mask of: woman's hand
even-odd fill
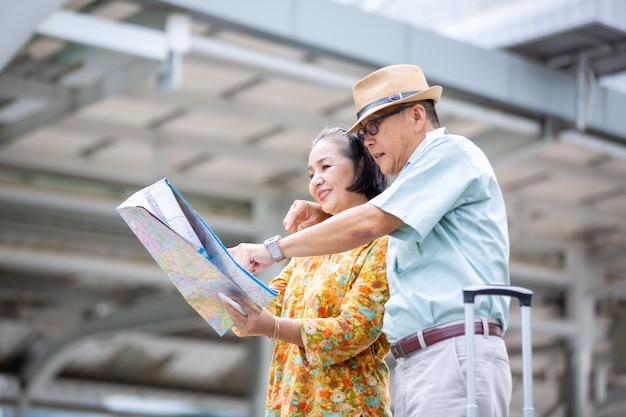
[[[274,324],[275,316],[265,309],[253,308],[243,301],[232,297],[236,302],[240,304],[247,314],[243,315],[227,302],[221,301],[223,306],[230,316],[235,326],[233,330],[236,335],[240,337],[247,336],[258,336],[263,335],[269,337],[273,337]]]
[[[295,200],[292,204],[288,212],[283,221],[284,226],[286,231],[293,233],[297,231],[302,230],[313,225],[320,223],[330,217],[330,214],[324,212],[319,204],[314,202],[303,200]]]

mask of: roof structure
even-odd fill
[[[114,209],[135,191],[167,176],[228,246],[244,241],[258,241],[282,231],[281,219],[294,198],[308,198],[306,164],[311,139],[325,126],[353,124],[351,85],[379,66],[402,62],[420,64],[431,83],[445,87],[438,110],[443,126],[476,142],[492,161],[506,199],[510,223],[512,283],[533,289],[533,362],[537,416],[619,416],[626,410],[626,148],[626,3],[616,0],[513,0],[418,1],[240,0],[219,3],[196,0],[31,0],[27,9],[20,0],[5,0],[0,6],[0,188],[0,406],[8,415],[31,416],[42,414],[262,416],[270,343],[262,338],[239,339],[229,333],[221,338],[188,306]],[[513,304],[511,328],[506,336],[515,383],[512,411],[521,410],[521,368],[518,309]],[[259,276],[267,282],[276,272],[275,268]]]

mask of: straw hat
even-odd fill
[[[437,85],[430,87],[422,71],[417,65],[400,64],[384,67],[374,72],[357,82],[353,87],[353,97],[357,114],[357,122],[349,129],[348,133],[354,133],[361,127],[359,123],[372,114],[390,106],[422,100],[431,99],[437,104],[442,92],[442,87]]]

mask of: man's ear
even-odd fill
[[[417,103],[416,103],[408,109],[407,110],[411,115],[411,116],[417,120],[419,120],[421,117],[419,111],[420,107],[423,111],[423,107]]]
[[[412,107],[411,108],[412,114],[416,121],[419,121],[423,123],[427,123],[428,122],[428,118],[426,114],[426,109],[423,104],[419,103],[418,104]]]
[[[419,120],[425,120],[426,116],[426,112],[425,107],[421,104],[417,104],[419,105],[414,106],[416,117]]]
[[[428,129],[429,120],[427,116],[425,107],[419,103],[409,109],[411,116],[414,120],[417,125],[413,125],[420,131]]]

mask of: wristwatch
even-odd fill
[[[281,235],[277,235],[270,238],[266,239],[263,243],[270,253],[273,259],[277,263],[282,262],[286,260],[285,256],[283,255],[278,246],[277,242],[281,239]]]

